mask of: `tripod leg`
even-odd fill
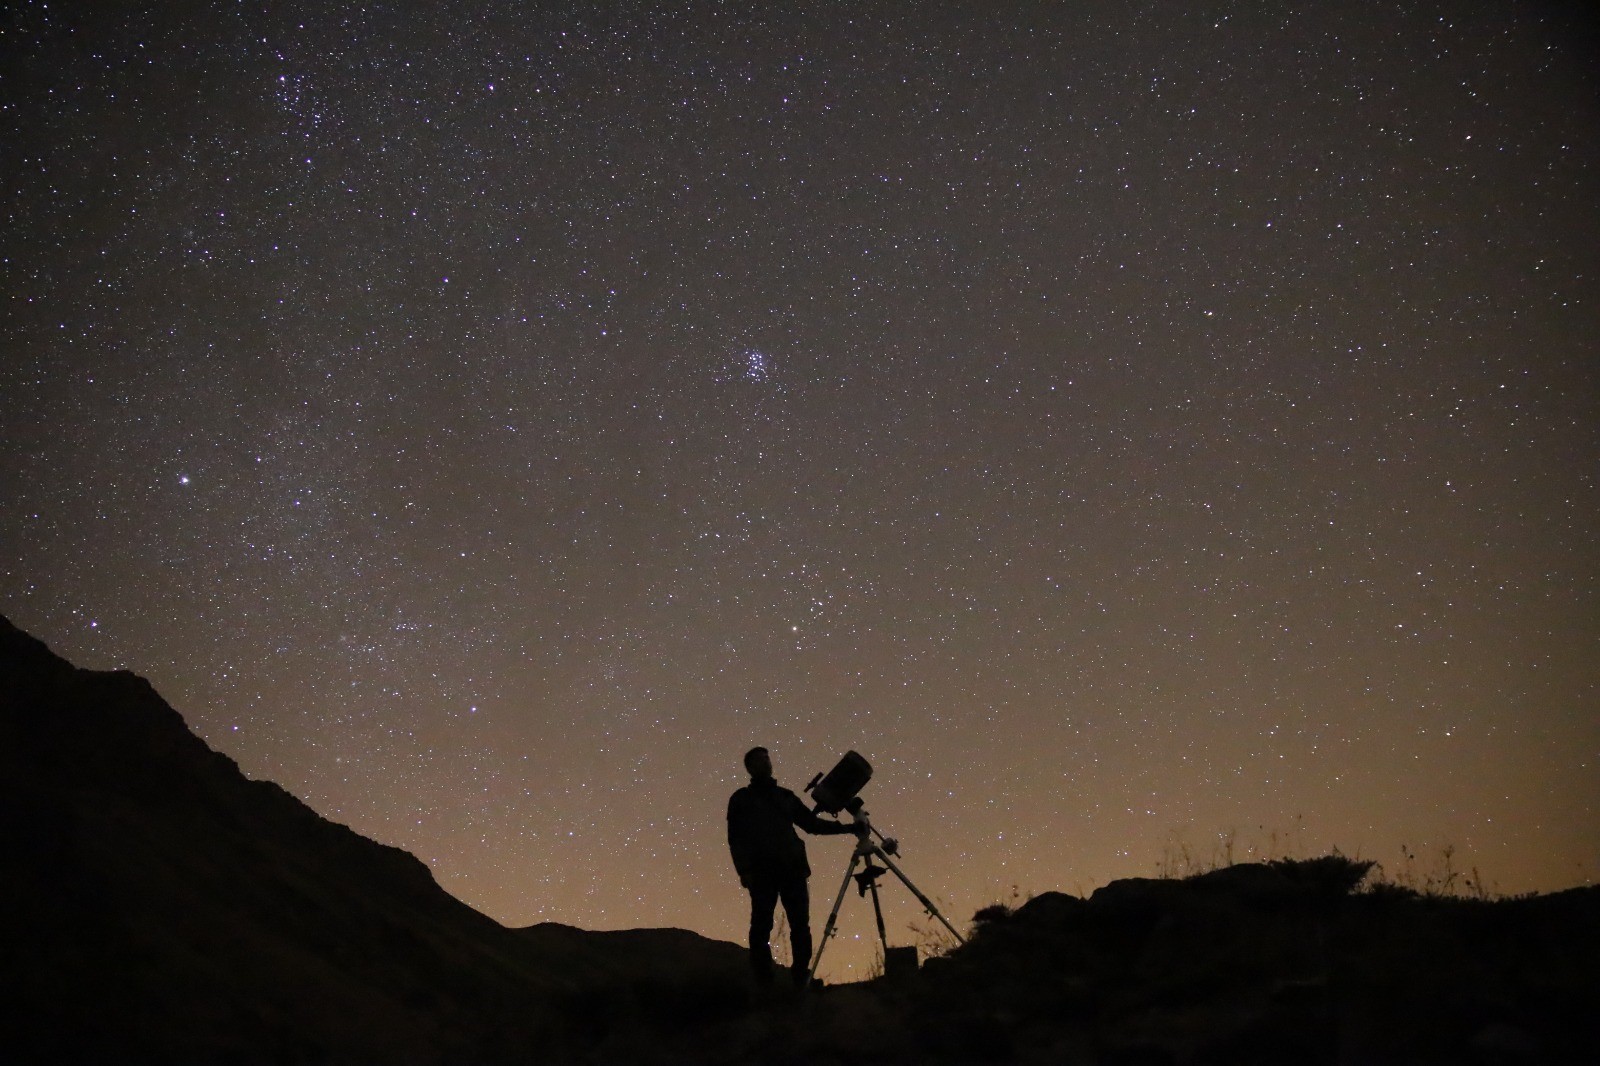
[[[885,966],[887,966],[887,953],[888,949],[885,925],[881,908],[878,886],[875,879],[868,884],[872,897],[877,929],[880,940],[880,945],[884,954]]]
[[[817,944],[804,987],[808,987],[815,976],[823,953],[835,929],[838,914],[861,855],[859,849],[853,852],[838,893],[821,937]]]
[[[946,919],[934,904],[922,893],[884,852],[881,847],[874,847],[873,851],[914,895],[929,914],[937,919],[956,939],[959,943],[965,943],[965,939]]]

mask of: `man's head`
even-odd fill
[[[744,766],[754,780],[772,778],[772,769],[770,756],[766,748],[757,746],[747,751],[744,756]]]

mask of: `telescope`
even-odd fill
[[[912,893],[930,916],[935,918],[961,943],[966,942],[928,897],[915,886],[892,859],[898,855],[898,842],[883,835],[871,822],[858,793],[871,779],[872,767],[864,757],[851,749],[825,776],[819,772],[806,787],[813,800],[815,813],[836,815],[847,810],[857,828],[857,842],[806,977],[806,984],[813,980],[828,942],[834,933],[842,904],[851,881],[855,879],[861,896],[871,895],[880,943],[883,948],[886,974],[893,957],[889,948],[879,895],[878,878],[885,873],[893,873]],[[915,949],[897,949],[893,952],[909,950],[915,967]]]
[[[826,776],[818,772],[804,790],[812,794],[815,813],[837,814],[842,810],[849,808],[853,814],[862,802],[855,798],[872,776],[872,767],[866,759],[852,750],[847,752]]]

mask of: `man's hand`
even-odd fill
[[[859,838],[866,838],[869,833],[869,828],[867,823],[862,821],[856,821],[849,824],[848,828],[851,833]]]

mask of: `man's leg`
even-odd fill
[[[812,956],[812,937],[809,922],[809,900],[808,881],[802,877],[783,882],[779,889],[790,931],[791,943],[791,972],[796,984],[802,984],[809,972]]]
[[[759,983],[770,984],[773,978],[773,959],[769,942],[772,929],[775,909],[779,896],[778,886],[762,884],[749,886],[751,909],[749,936],[750,962],[754,976]]]

